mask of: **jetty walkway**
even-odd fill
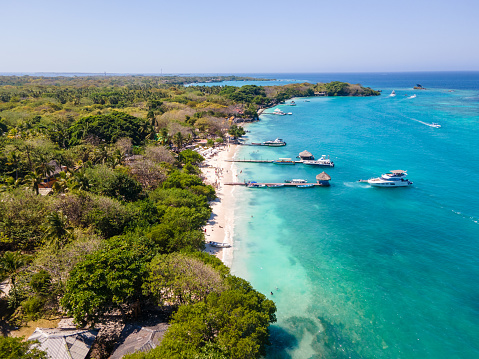
[[[272,163],[276,161],[272,160],[261,160],[243,159],[233,159],[229,160],[224,160],[227,162],[240,162],[257,163]],[[303,162],[303,161],[292,161],[296,164],[304,163]]]
[[[267,186],[272,186],[272,188],[289,187],[294,187],[303,186],[302,188],[306,186],[326,186],[328,185],[317,183],[264,183],[256,182],[250,183],[246,182],[226,182],[228,183],[224,183],[224,185],[237,186],[247,186],[252,184],[253,185],[264,186],[269,187]]]

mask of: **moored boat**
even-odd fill
[[[315,186],[315,184],[299,184],[295,186],[298,188],[310,188]]]
[[[249,183],[248,185],[247,183],[247,188],[263,188],[267,186],[264,184],[253,183]]]
[[[275,147],[285,146],[286,144],[286,142],[279,138],[274,139],[276,140],[271,140],[263,142],[262,145],[266,146]]]
[[[407,172],[402,170],[393,170],[376,178],[372,178],[366,181],[372,186],[377,187],[404,187],[409,186],[414,183],[404,177],[407,176]]]
[[[290,158],[280,158],[277,160],[273,161],[274,164],[287,165],[295,165],[295,161],[294,161]]]
[[[303,183],[307,183],[307,180],[303,179],[293,179],[291,180],[285,180],[285,183],[299,183],[299,184]]]
[[[326,157],[326,155],[322,155],[321,158],[320,158],[316,160],[303,160],[302,163],[306,165],[321,166],[325,166],[334,167],[334,163],[330,160],[329,156]]]
[[[284,184],[267,184],[266,187],[271,188],[275,188],[284,187]]]
[[[216,242],[212,241],[208,241],[208,244],[213,247],[222,248],[227,248],[231,247],[231,245],[227,243]]]

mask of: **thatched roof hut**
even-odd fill
[[[331,178],[328,174],[323,171],[323,172],[317,175],[316,177],[317,183],[323,186],[328,186],[330,185],[329,180],[330,182]]]
[[[303,160],[314,160],[314,156],[310,152],[305,150],[300,153],[299,152],[299,157]]]

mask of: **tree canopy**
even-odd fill
[[[81,118],[74,123],[69,129],[70,141],[70,145],[77,145],[90,136],[96,138],[101,142],[109,144],[113,143],[122,138],[131,138],[133,144],[137,145],[141,144],[149,133],[148,125],[145,121],[141,119],[122,112],[113,112],[108,114],[95,115]]]

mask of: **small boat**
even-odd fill
[[[304,100],[304,102],[310,102],[310,100]]]
[[[247,183],[247,188],[263,188],[267,186],[264,184],[253,183],[249,183],[248,185]]]
[[[428,125],[431,127],[437,128],[441,128],[441,125],[437,123],[432,123]]]
[[[380,175],[382,177],[372,178],[366,181],[372,186],[377,187],[404,187],[412,185],[414,183],[403,177],[407,176],[407,172],[402,170],[393,170],[388,173]]]
[[[408,97],[408,99],[411,99],[416,98],[416,94],[413,95]]]
[[[299,184],[303,183],[307,183],[307,180],[303,179],[293,179],[291,180],[285,180],[285,183],[299,183]]]
[[[267,184],[266,187],[271,188],[275,188],[284,187],[284,184]]]
[[[219,242],[209,241],[208,244],[213,247],[222,248],[227,248],[231,247],[231,245],[227,243],[223,243]]]
[[[296,106],[296,103],[294,101],[290,101],[292,102],[288,105],[292,106]]]
[[[274,164],[287,165],[295,165],[295,161],[294,161],[290,158],[280,158],[277,160],[273,161]]]
[[[390,97],[395,97],[396,95],[394,89],[389,96]]]
[[[287,143],[282,140],[283,139],[277,138],[275,140],[271,140],[263,142],[262,145],[266,146],[275,147],[285,146],[286,144]]]
[[[316,160],[303,160],[302,163],[306,165],[321,166],[327,166],[334,167],[334,163],[330,160],[329,156],[326,157],[326,155],[322,155],[321,158],[320,158]]]
[[[286,113],[281,110],[282,109],[276,108],[273,112],[274,115],[286,115]]]
[[[310,188],[315,186],[315,184],[300,184],[295,187],[299,188]]]

